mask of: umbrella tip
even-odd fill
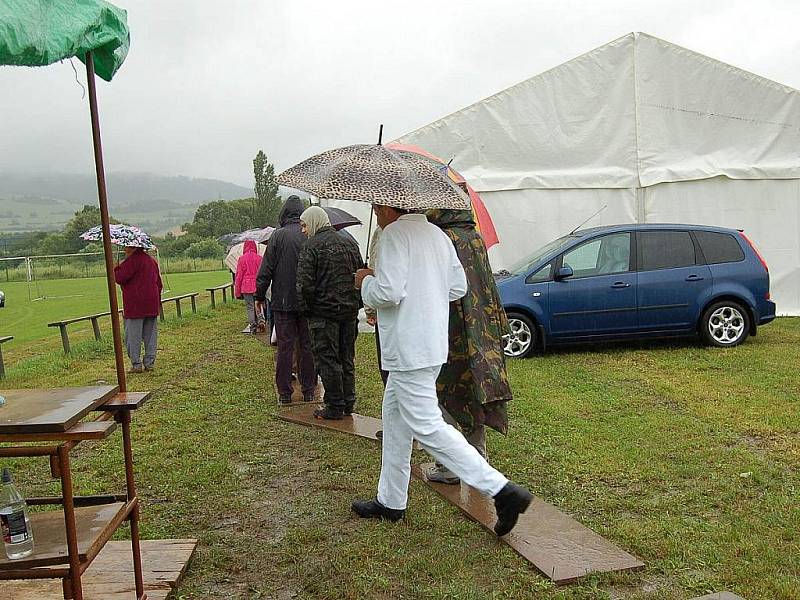
[[[382,138],[383,128],[383,124],[380,124],[379,128],[378,145],[382,145]]]

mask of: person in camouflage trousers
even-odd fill
[[[340,419],[351,414],[355,403],[355,346],[358,330],[358,313],[361,306],[360,292],[354,287],[354,273],[364,266],[357,243],[353,239],[334,230],[324,210],[315,206],[305,210],[300,218],[302,228],[308,239],[300,251],[297,273],[297,293],[299,310],[308,320],[315,363],[325,388],[324,405],[313,413],[315,417],[321,419]]]
[[[476,227],[472,210],[437,210],[426,211],[428,220],[442,229],[452,241],[467,278],[468,290],[464,297],[450,304],[448,361],[443,366],[437,379],[437,394],[445,421],[460,428],[471,444],[486,458],[486,425],[505,435],[508,428],[507,402],[513,398],[506,371],[503,338],[509,331],[507,318],[501,303],[489,262],[485,244]],[[459,478],[438,463],[428,475],[428,479],[445,483],[459,483]]]

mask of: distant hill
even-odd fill
[[[253,190],[226,181],[178,176],[162,176],[149,173],[119,173],[106,174],[110,212],[115,218],[138,225],[154,234],[162,233],[191,219],[198,205],[209,201],[252,197]],[[69,220],[73,213],[85,204],[97,204],[96,180],[92,174],[36,174],[0,173],[0,233],[9,232],[58,229]]]

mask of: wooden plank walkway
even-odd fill
[[[355,413],[350,417],[339,420],[321,420],[314,417],[313,412],[320,404],[313,402],[296,404],[285,405],[285,409],[278,413],[278,418],[290,422],[310,426],[315,426],[347,433],[375,441],[379,439],[376,434],[382,429],[382,420]]]
[[[144,585],[149,600],[167,600],[183,576],[197,546],[197,539],[172,539],[168,540],[141,540]],[[107,544],[83,576],[84,600],[135,600],[135,594],[131,547],[129,541],[112,541]],[[2,582],[3,600],[63,600],[61,580],[27,580]]]
[[[541,499],[535,497],[528,510],[520,516],[518,523],[512,532],[501,539],[530,562],[544,575],[557,584],[567,584],[592,573],[627,571],[643,568],[644,563]],[[452,485],[429,482],[423,474],[434,465],[430,464],[413,465],[411,474],[456,506],[470,518],[492,531],[496,518],[493,501],[466,484]]]

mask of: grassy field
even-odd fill
[[[489,435],[491,461],[515,480],[645,561],[646,569],[634,574],[593,576],[570,586],[556,588],[511,550],[418,482],[412,482],[407,520],[397,524],[360,521],[349,512],[351,499],[374,495],[380,460],[379,446],[362,439],[276,420],[272,350],[239,333],[244,323],[243,307],[236,305],[168,321],[162,329],[157,371],[130,379],[131,389],[154,391],[152,401],[134,417],[134,440],[145,538],[198,537],[202,544],[176,598],[302,599],[589,599],[682,600],[714,591],[730,590],[749,600],[797,600],[800,596],[800,387],[800,319],[780,319],[739,348],[721,351],[686,342],[585,347],[509,363],[514,396],[509,436]],[[84,342],[69,359],[56,352],[13,360],[3,387],[82,385],[114,378],[109,340]],[[81,445],[74,460],[77,486],[86,493],[121,489],[124,483],[118,437],[101,443]],[[379,416],[381,386],[374,361],[372,336],[362,335],[357,343],[359,412]],[[19,484],[29,496],[54,490],[45,460],[13,463]]]
[[[108,296],[106,279],[102,277],[47,280],[32,284],[30,296],[34,298],[40,293],[44,299],[29,299],[29,288],[27,282],[1,282],[0,289],[6,293],[6,306],[0,310],[0,335],[13,335],[16,339],[5,346],[6,351],[11,351],[13,345],[44,338],[60,339],[58,328],[48,328],[47,323],[68,318],[108,311]],[[209,271],[211,272],[178,273],[166,275],[164,297],[198,291],[230,281],[229,271]],[[87,321],[69,327],[70,339],[81,339],[87,336],[91,337],[91,323]],[[117,294],[121,307],[121,293]],[[107,323],[103,326],[108,329]]]

